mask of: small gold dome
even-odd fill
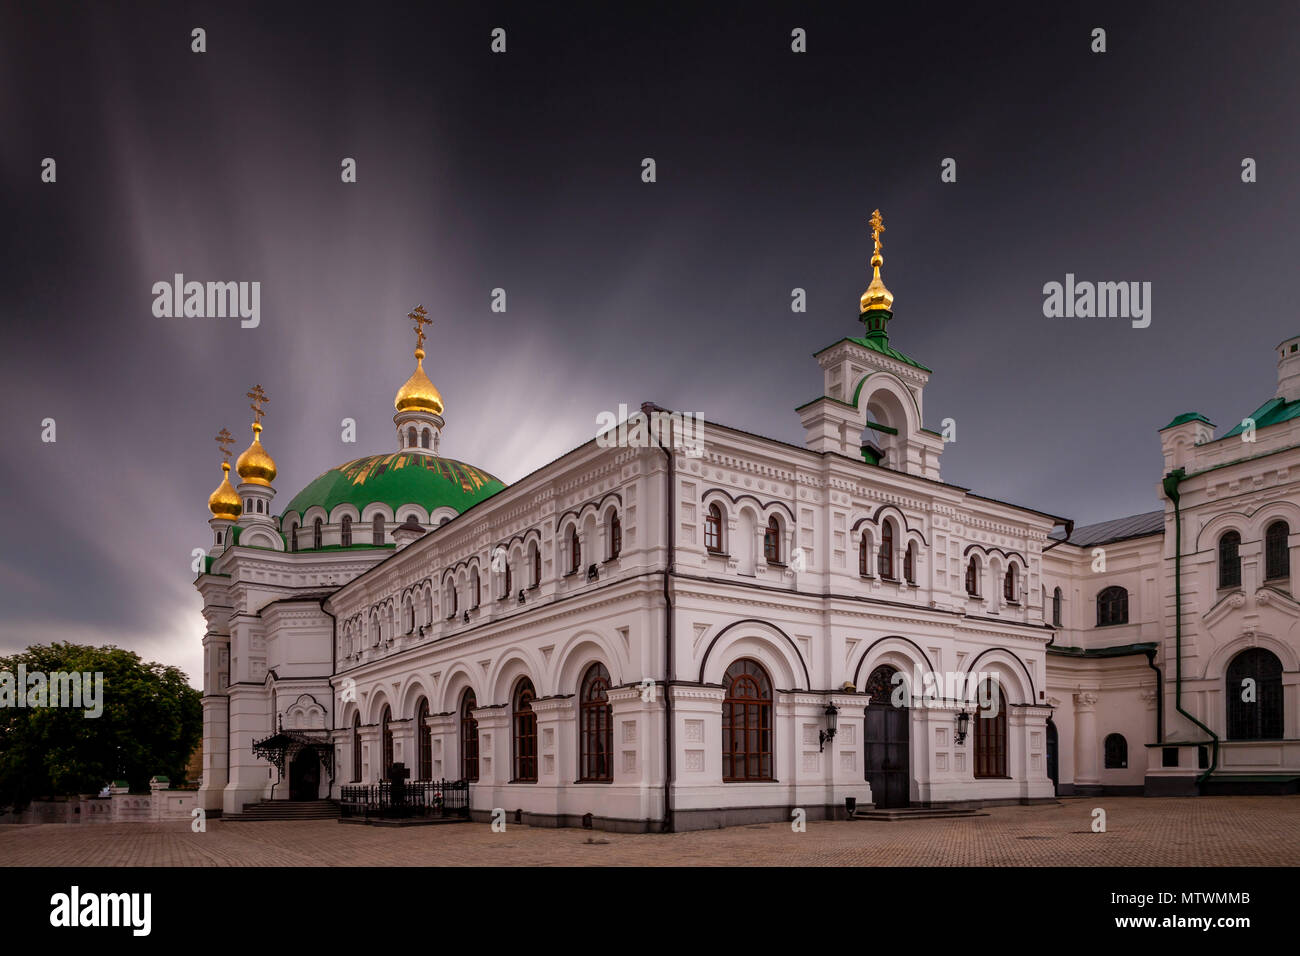
[[[254,438],[252,443],[237,459],[236,472],[243,481],[248,483],[269,486],[277,474],[276,464],[260,442],[260,434],[262,430],[260,423],[254,423],[252,427]]]
[[[444,410],[442,397],[422,368],[422,362],[426,352],[421,348],[417,348],[414,353],[417,360],[417,368],[395,395],[395,408],[398,412],[414,409],[428,411],[441,416]]]
[[[213,518],[232,520],[238,519],[242,512],[242,501],[230,483],[228,478],[230,467],[228,462],[222,462],[223,478],[220,484],[211,495],[208,501],[208,505]]]
[[[892,310],[894,296],[885,286],[880,275],[880,267],[883,263],[883,259],[877,252],[872,258],[871,262],[874,271],[873,278],[867,289],[862,295],[860,301],[860,312],[880,310]]]

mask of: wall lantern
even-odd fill
[[[958,746],[963,745],[967,737],[969,729],[970,714],[964,710],[957,715],[956,736],[956,742]]]
[[[837,730],[838,709],[833,703],[828,703],[824,713],[826,717],[827,729],[819,732],[819,751],[824,752],[826,742],[835,738]]]

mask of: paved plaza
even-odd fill
[[[286,866],[307,865],[456,866],[460,865],[561,866],[585,865],[990,866],[1293,866],[1300,862],[1300,796],[1168,798],[1114,797],[1067,798],[1054,805],[992,807],[988,816],[899,822],[811,822],[801,834],[780,823],[664,835],[539,828],[509,824],[504,834],[478,823],[398,828],[345,825],[334,822],[243,823],[213,820],[205,833],[192,833],[189,823],[88,825],[0,825],[0,864],[22,866]],[[1106,810],[1106,833],[1092,832],[1093,810]]]

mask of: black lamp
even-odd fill
[[[963,745],[967,737],[969,728],[970,714],[963,709],[957,716],[956,735],[956,744]]]
[[[827,729],[819,732],[819,751],[824,751],[826,742],[835,738],[837,730],[837,726],[838,710],[833,702],[828,704],[824,712],[826,717]]]

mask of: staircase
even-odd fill
[[[276,800],[245,804],[241,814],[223,816],[223,820],[233,822],[255,822],[276,821],[285,822],[309,820],[337,820],[340,816],[340,809],[337,803],[331,800],[298,801]]]
[[[856,809],[849,819],[860,820],[893,822],[904,820],[924,820],[948,818],[980,817],[990,815],[971,808],[946,807],[932,808],[898,808],[879,809]]]

